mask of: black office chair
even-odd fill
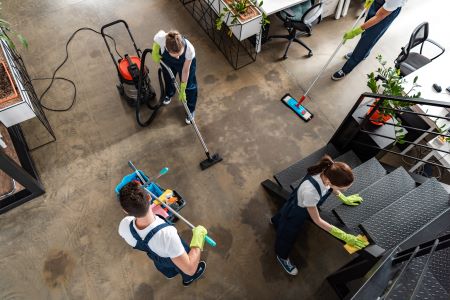
[[[406,46],[401,48],[402,50],[401,52],[395,61],[395,65],[397,69],[400,69],[401,76],[405,76],[411,73],[429,63],[444,53],[445,49],[440,45],[434,41],[430,39],[428,39],[429,25],[426,21],[417,27],[413,32],[410,38],[409,42]],[[431,43],[440,48],[441,52],[437,55],[431,59],[423,55],[422,54],[423,46],[426,41]],[[420,49],[420,53],[414,52],[410,50],[419,45],[421,45]]]
[[[312,31],[312,27],[316,24],[320,23],[322,14],[322,3],[318,3],[309,8],[303,15],[300,21],[295,21],[291,19],[294,17],[292,10],[288,9],[284,10],[285,16],[284,16],[277,12],[277,17],[282,20],[288,32],[288,35],[274,35],[268,37],[268,41],[279,38],[283,39],[287,39],[289,41],[284,54],[283,59],[287,59],[287,53],[289,49],[292,42],[296,42],[306,48],[309,52],[307,56],[310,57],[313,55],[312,50],[304,43],[298,37],[305,36],[311,36]]]

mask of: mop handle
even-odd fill
[[[160,203],[177,217],[186,223],[192,230],[196,227],[177,212],[171,207],[164,202],[163,201],[159,201]],[[140,173],[131,161],[128,161],[128,164],[130,167],[140,179],[144,185],[147,183],[143,176]],[[216,245],[216,242],[211,238],[207,235],[205,237],[206,242],[213,247],[217,246]],[[146,187],[143,188],[154,198],[157,199],[159,198]]]
[[[316,82],[328,66],[341,47],[345,42],[345,40],[344,38],[341,42],[330,57],[326,63],[316,77],[309,87],[300,101],[304,100],[304,97],[306,97]],[[352,30],[356,26],[367,10],[367,8],[365,8],[361,13],[358,18],[355,22],[352,27]]]
[[[184,107],[189,119],[191,122],[193,126],[197,136],[199,139],[203,147],[209,158],[209,151],[205,142],[204,141],[202,136],[191,113],[185,101],[182,101]],[[179,84],[174,75],[171,69],[161,60],[160,63],[166,70],[169,74],[178,93],[179,95],[180,93],[180,89]]]

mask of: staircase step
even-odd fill
[[[381,210],[412,190],[416,187],[414,180],[402,166],[382,178],[359,193],[364,200],[359,206],[349,206],[342,204],[335,208],[333,211],[336,215],[346,226],[350,228],[358,226],[362,222]],[[350,195],[352,194],[346,191],[345,195]]]
[[[449,195],[436,179],[432,178],[372,216],[360,225],[363,231],[367,233],[371,240],[384,249],[389,249],[396,246],[435,217],[446,210],[450,210],[449,201]]]
[[[437,251],[434,253],[433,258],[430,264],[430,271],[433,275],[439,282],[444,289],[450,294],[450,248],[446,248]]]
[[[424,255],[426,256],[419,257],[412,260],[405,273],[387,299],[392,300],[409,299],[415,288],[426,261],[429,255]],[[424,276],[421,286],[415,299],[449,299],[449,294],[434,276],[429,267]],[[432,260],[433,262],[436,258],[433,254]]]
[[[358,193],[362,190],[369,186],[383,177],[386,173],[386,171],[376,158],[372,158],[353,169],[355,179],[352,185],[346,192],[346,194],[353,194]],[[323,211],[330,211],[342,203],[333,193],[323,204],[320,208]]]
[[[339,156],[333,159],[336,161],[344,162],[348,164],[351,168],[355,168],[361,164],[361,160],[358,157],[354,152],[350,150]],[[302,177],[298,178],[292,183],[291,183],[290,187],[292,190],[296,188],[300,183],[302,179],[306,174],[306,168]],[[317,160],[315,163],[319,162]],[[312,165],[314,164],[313,162]]]
[[[327,144],[326,146],[318,150],[311,154],[278,173],[274,175],[274,177],[278,184],[286,190],[291,192],[290,184],[304,177],[306,173],[307,168],[315,164],[326,154],[330,155],[333,159],[340,154],[332,144]]]

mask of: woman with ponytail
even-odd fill
[[[341,193],[348,189],[354,181],[354,176],[351,168],[346,164],[342,162],[334,162],[329,155],[325,155],[317,165],[309,167],[306,175],[277,214],[271,218],[271,222],[277,230],[277,235],[275,247],[277,259],[288,274],[295,275],[299,272],[296,267],[289,259],[289,254],[295,243],[297,237],[305,220],[310,217],[314,223],[337,238],[359,249],[366,247],[368,242],[358,239],[356,236],[346,233],[325,221],[320,217],[318,209],[332,192],[346,205],[357,205],[362,202],[362,198],[358,195],[345,196]]]

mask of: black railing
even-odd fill
[[[450,127],[450,123],[443,128],[436,123],[439,120],[450,121],[450,117],[442,115],[430,114],[414,108],[417,104],[443,108],[450,110],[450,102],[446,102],[426,99],[391,96],[369,93],[364,93],[360,97],[333,136],[330,141],[334,145],[341,151],[353,150],[363,159],[384,153],[388,153],[414,160],[417,165],[411,171],[421,164],[428,164],[450,170],[450,165],[439,159],[436,163],[418,155],[410,155],[406,154],[415,146],[429,152],[434,151],[444,154],[450,154],[449,149],[443,149],[438,145],[428,142],[424,143],[425,138],[428,134],[436,138],[442,138],[440,145],[444,145],[450,137],[450,132],[446,132]],[[375,112],[391,115],[392,119],[388,121],[379,120],[374,118]],[[400,107],[392,108],[386,103],[390,100],[405,104]],[[415,124],[410,124],[403,120],[418,119]],[[423,135],[423,138],[417,139],[417,135]],[[419,128],[416,124],[422,124]],[[372,124],[377,122],[381,125]],[[406,148],[401,151],[400,147]]]

